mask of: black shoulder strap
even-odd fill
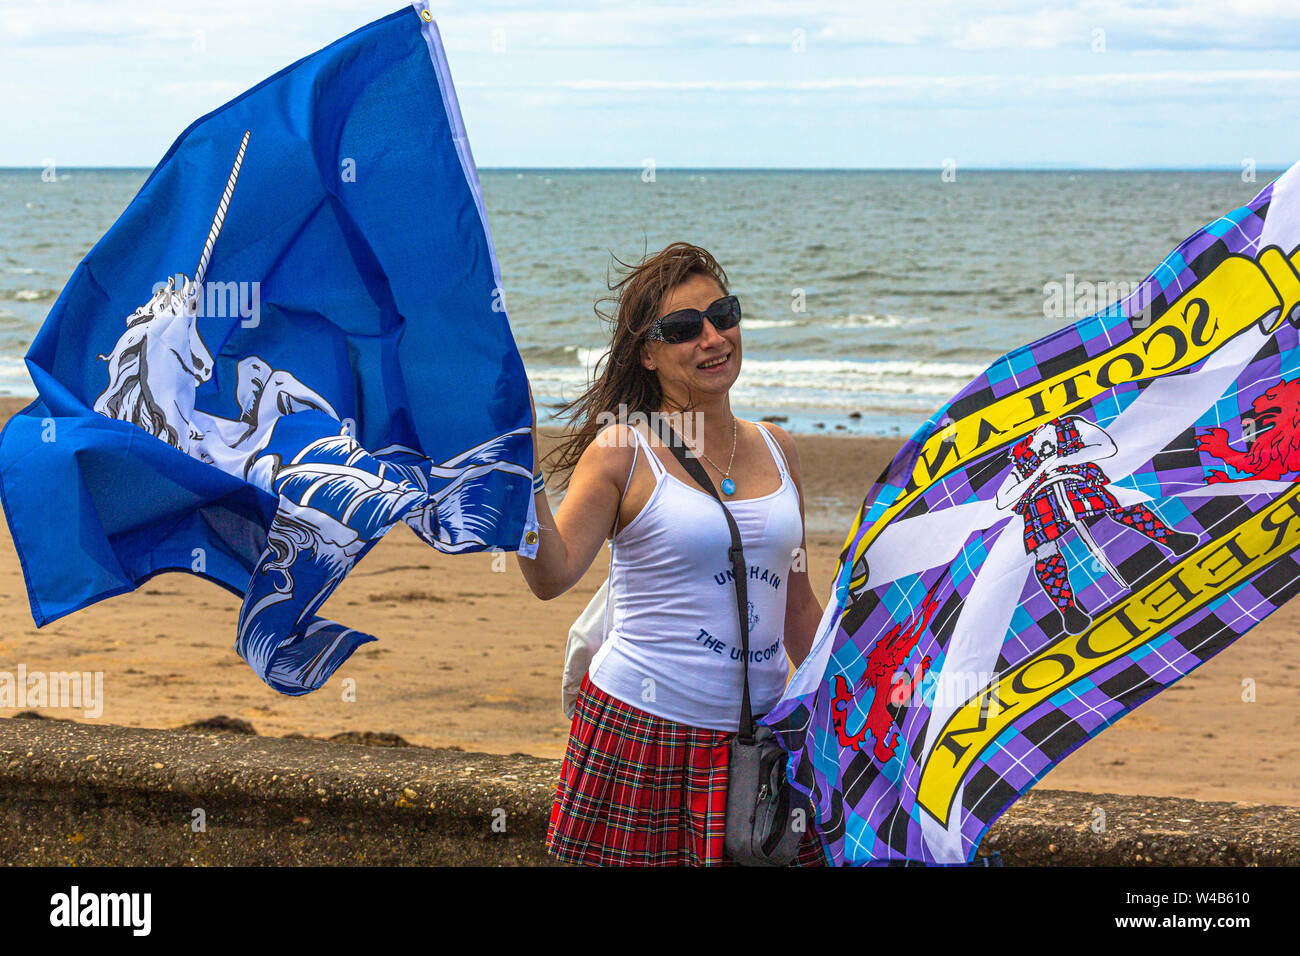
[[[743,656],[743,692],[738,737],[743,743],[753,743],[755,728],[750,697],[748,666],[749,662],[749,638],[747,584],[747,567],[743,553],[742,542],[738,528],[732,515],[721,499],[698,458],[687,452],[685,443],[663,417],[656,416],[660,437],[669,448],[691,478],[718,501],[726,519],[731,537],[731,545],[728,554],[732,567]]]

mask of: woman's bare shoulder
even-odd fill
[[[794,439],[787,430],[775,423],[767,421],[755,422],[757,427],[765,429],[777,442],[790,465],[791,469],[797,473],[798,465],[798,457]]]
[[[579,471],[609,480],[621,487],[634,460],[636,439],[630,434],[630,427],[623,423],[613,423],[600,430],[584,451],[575,469],[575,476]]]

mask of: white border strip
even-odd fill
[[[436,23],[426,0],[416,0],[412,5],[421,19],[421,30],[429,50],[433,66],[438,79],[440,92],[464,175],[472,194],[487,241],[494,281],[504,301],[504,291],[492,236],[486,213],[480,182],[452,81],[444,49]]]
[[[487,216],[480,182],[452,81],[442,41],[427,0],[416,0],[411,4],[420,19],[421,31],[429,51],[444,107],[464,176],[472,194],[486,240],[495,287],[502,300],[502,312],[508,323],[508,312],[495,246]],[[517,549],[519,554],[528,558],[535,558],[540,538],[534,496],[530,495],[524,529]],[[530,533],[533,537],[532,543],[527,543]]]

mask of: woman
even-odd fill
[[[739,724],[743,666],[726,520],[717,501],[695,483],[645,420],[664,416],[697,454],[738,524],[749,570],[750,682],[754,714],[763,714],[777,702],[787,681],[789,656],[797,664],[808,654],[822,611],[807,578],[798,458],[791,437],[778,426],[737,420],[728,399],[742,363],[739,302],[728,294],[725,272],[706,250],[680,241],[643,260],[611,287],[615,308],[610,352],[591,387],[567,409],[581,427],[557,450],[559,472],[571,472],[564,501],[553,516],[539,476],[535,481],[540,540],[535,559],[517,559],[532,592],[545,601],[560,595],[581,579],[607,537],[611,543],[608,633],[582,684],[546,841],[550,851],[562,861],[598,865],[708,865],[722,863],[729,743]],[[801,847],[799,863],[820,863],[821,853],[811,835]]]

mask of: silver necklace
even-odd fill
[[[738,427],[738,421],[733,415],[733,446],[728,465],[725,470],[721,468],[701,450],[697,453],[706,460],[718,472],[724,476],[721,485],[723,493],[729,497],[735,493],[735,483],[730,477],[730,471],[733,464],[737,445]]]

